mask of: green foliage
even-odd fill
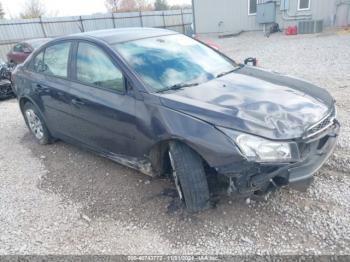
[[[166,0],[156,0],[154,4],[155,11],[156,10],[168,10],[169,8],[169,6]]]

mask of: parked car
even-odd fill
[[[186,35],[195,39],[217,50],[220,50],[220,46],[215,42],[213,40],[209,39],[202,40],[198,35],[194,34],[194,26],[192,22],[190,26],[185,31],[185,35]]]
[[[253,67],[238,64],[218,51],[182,34],[162,29],[128,28],[83,33],[52,40],[34,52],[26,62],[15,69],[14,79],[20,107],[26,123],[39,144],[48,144],[57,138],[92,150],[124,165],[135,168],[148,175],[159,176],[170,174],[174,180],[179,196],[190,210],[196,211],[208,208],[211,202],[211,190],[208,185],[208,176],[213,175],[228,191],[246,195],[267,192],[272,188],[290,185],[300,190],[308,187],[315,173],[330,156],[335,146],[340,127],[336,117],[335,101],[327,91],[305,81]]]
[[[28,40],[15,44],[8,53],[7,55],[7,59],[9,63],[16,64],[20,64],[24,62],[25,60],[34,50],[50,40],[52,40],[49,38],[42,38],[38,39],[34,39]]]
[[[220,47],[219,44],[218,44],[212,40],[208,39],[204,40],[202,40],[198,37],[195,37],[196,40],[205,44],[212,48],[217,50],[220,51]]]
[[[14,94],[11,86],[11,72],[13,68],[6,63],[1,59],[0,60],[0,100],[1,100],[9,98],[14,97]]]

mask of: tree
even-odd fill
[[[151,4],[146,0],[136,0],[136,3],[138,10],[143,11],[148,10],[152,10],[153,8],[152,4]]]
[[[134,11],[151,10],[153,6],[149,4],[147,0],[105,0],[105,5],[108,11],[113,13],[120,12],[127,12]]]
[[[166,0],[156,0],[154,4],[155,11],[156,10],[168,10],[169,8],[168,4]]]
[[[25,3],[23,10],[24,11],[20,13],[20,17],[23,19],[36,18],[43,16],[46,12],[46,9],[43,3],[39,0],[27,0]]]
[[[115,13],[119,11],[119,6],[122,0],[105,0],[105,5],[108,11],[112,13]]]
[[[120,2],[119,11],[123,12],[127,12],[139,10],[138,9],[136,0],[123,0]]]
[[[2,6],[1,1],[0,4],[0,19],[3,19],[5,15],[5,13]]]
[[[183,5],[175,4],[177,5],[172,5],[168,8],[172,10],[187,9],[191,9],[192,5],[188,4],[181,4]]]

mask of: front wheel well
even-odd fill
[[[207,161],[196,150],[185,142],[181,140],[175,139],[170,139],[168,140],[162,141],[153,146],[149,154],[149,158],[151,162],[154,173],[158,176],[165,176],[170,174],[171,169],[169,155],[168,156],[169,145],[171,142],[175,142],[184,144],[190,148],[202,159],[205,170],[210,169],[210,167]]]

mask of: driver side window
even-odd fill
[[[98,87],[114,91],[121,92],[125,91],[123,74],[115,65],[112,61],[110,57],[102,50],[98,47],[92,44],[82,42],[78,44],[77,61],[77,80],[84,83]]]

